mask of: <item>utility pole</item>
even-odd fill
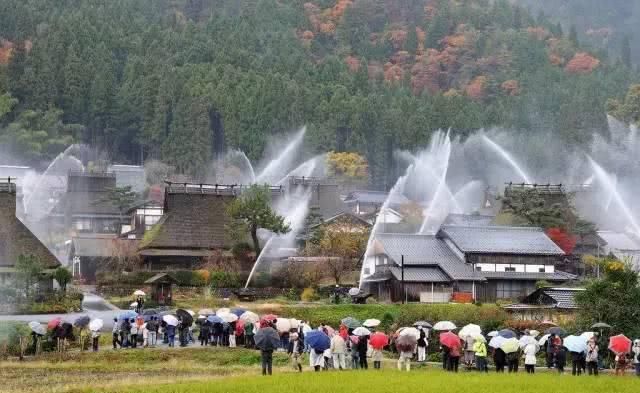
[[[402,298],[402,304],[405,304],[406,300],[406,293],[404,275],[404,255],[401,255],[401,278]]]

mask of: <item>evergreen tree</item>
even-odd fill
[[[418,39],[416,30],[416,26],[412,24],[408,28],[407,37],[405,43],[405,50],[409,52],[411,54],[416,54],[418,47]]]
[[[577,30],[575,25],[571,25],[568,38],[570,42],[571,42],[576,46],[580,45],[579,44]]]
[[[621,58],[623,63],[626,67],[630,68],[632,67],[631,56],[631,50],[630,39],[629,35],[625,35],[622,41],[621,54]]]
[[[64,118],[66,122],[75,123],[83,123],[85,119],[87,107],[86,103],[87,91],[86,87],[87,81],[85,74],[86,69],[76,52],[74,45],[69,48],[63,71],[64,77],[64,83],[62,93],[62,108],[64,111]]]

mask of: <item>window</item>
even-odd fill
[[[545,268],[544,267],[540,267],[539,270],[540,273],[545,273]]]
[[[510,267],[505,267],[505,272],[516,272],[516,268],[514,267],[508,266]]]
[[[148,215],[144,217],[144,222],[147,229],[158,222],[161,217],[162,216],[150,216]]]
[[[80,219],[76,219],[74,223],[74,226],[76,230],[81,231],[90,231],[91,229],[91,220],[87,218],[84,218]]]
[[[482,270],[481,266],[476,266],[475,269],[476,271],[481,272]]]

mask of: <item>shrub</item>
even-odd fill
[[[211,273],[210,280],[210,284],[212,288],[236,288],[241,286],[240,274],[233,272],[219,271],[215,271]]]
[[[316,300],[317,300],[317,296],[316,291],[312,288],[305,288],[302,293],[300,297],[302,301],[306,302],[310,302]]]

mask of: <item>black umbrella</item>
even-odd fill
[[[265,327],[258,330],[254,336],[254,340],[256,347],[262,350],[273,350],[277,348],[280,344],[280,337],[278,333],[274,328],[270,327]]]
[[[190,313],[183,309],[178,309],[176,312],[176,316],[180,319],[181,319],[183,324],[187,326],[191,326],[193,323],[193,318]]]
[[[563,337],[567,336],[567,332],[563,329],[559,327],[553,327],[548,329],[547,329],[545,333],[547,334],[561,336],[559,337]]]
[[[147,309],[143,311],[142,315],[145,316],[150,316],[157,315],[159,312],[159,310],[155,309]]]
[[[75,320],[74,325],[79,328],[83,328],[87,327],[90,322],[90,317],[88,316],[81,316]]]

